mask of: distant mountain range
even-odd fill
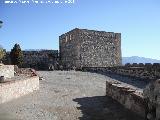
[[[26,49],[24,50],[22,51],[38,51],[49,50],[47,49]]]
[[[160,63],[160,60],[159,60],[148,58],[136,56],[131,56],[133,57],[122,57],[122,63],[123,65],[127,63]]]

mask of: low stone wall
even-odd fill
[[[110,67],[83,67],[83,69],[81,70],[85,71],[89,71],[98,73],[99,72],[107,73],[111,74],[115,74],[131,77],[138,78],[142,79],[155,80],[159,78],[160,78],[160,69],[158,67],[151,65],[152,66],[147,67],[149,66],[143,67],[130,67],[126,66]]]
[[[14,66],[12,65],[6,65],[0,64],[0,76],[4,76],[4,78],[9,78],[14,77]]]
[[[120,81],[116,80],[111,81],[109,80],[106,81],[106,95],[111,97],[117,101],[125,107],[138,114],[143,117],[147,120],[160,120],[160,64],[157,63],[153,64],[154,65],[148,63],[148,64],[143,65],[139,66],[127,66],[111,67],[105,68],[107,67],[96,67],[98,68],[92,67],[86,67],[81,70],[85,71],[94,72],[109,75],[114,75],[125,76],[129,77],[138,78],[139,82],[145,82],[147,83],[142,90],[142,88],[138,88]]]
[[[146,104],[142,94],[143,92],[143,91],[139,89],[138,91],[135,87],[134,87],[124,83],[117,81],[113,80],[115,81],[106,81],[106,95],[111,97],[120,103],[128,109],[129,109],[134,112],[145,118],[146,110]]]
[[[34,69],[30,68],[17,68],[19,67],[15,65],[14,67],[15,73],[15,75],[18,75],[16,76],[24,74],[22,75],[32,76],[30,77],[34,76],[38,76],[38,75]]]
[[[3,83],[0,84],[0,104],[11,100],[22,96],[39,89],[39,77],[37,76],[32,76],[34,77],[29,77],[23,80],[16,80]]]

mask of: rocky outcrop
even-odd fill
[[[160,120],[160,79],[159,79],[155,81],[152,81],[144,90],[144,98],[146,99],[147,103],[147,109],[148,107],[147,112],[147,116],[148,120]]]

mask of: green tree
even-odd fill
[[[15,44],[13,48],[13,50],[12,48],[10,54],[11,62],[12,64],[17,65],[20,67],[22,66],[23,60],[23,54],[19,44]]]
[[[2,59],[3,59],[5,55],[5,51],[1,45],[0,47],[0,61],[2,61]]]
[[[2,27],[3,21],[0,20],[0,29]]]

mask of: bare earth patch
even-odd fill
[[[40,90],[20,98],[4,104],[0,104],[0,120],[143,120],[140,117],[130,112],[129,110],[125,109],[119,104],[115,101],[105,95],[105,83],[106,79],[112,79],[106,76],[94,73],[85,72],[65,71],[40,71],[37,73],[45,79],[40,81]]]

